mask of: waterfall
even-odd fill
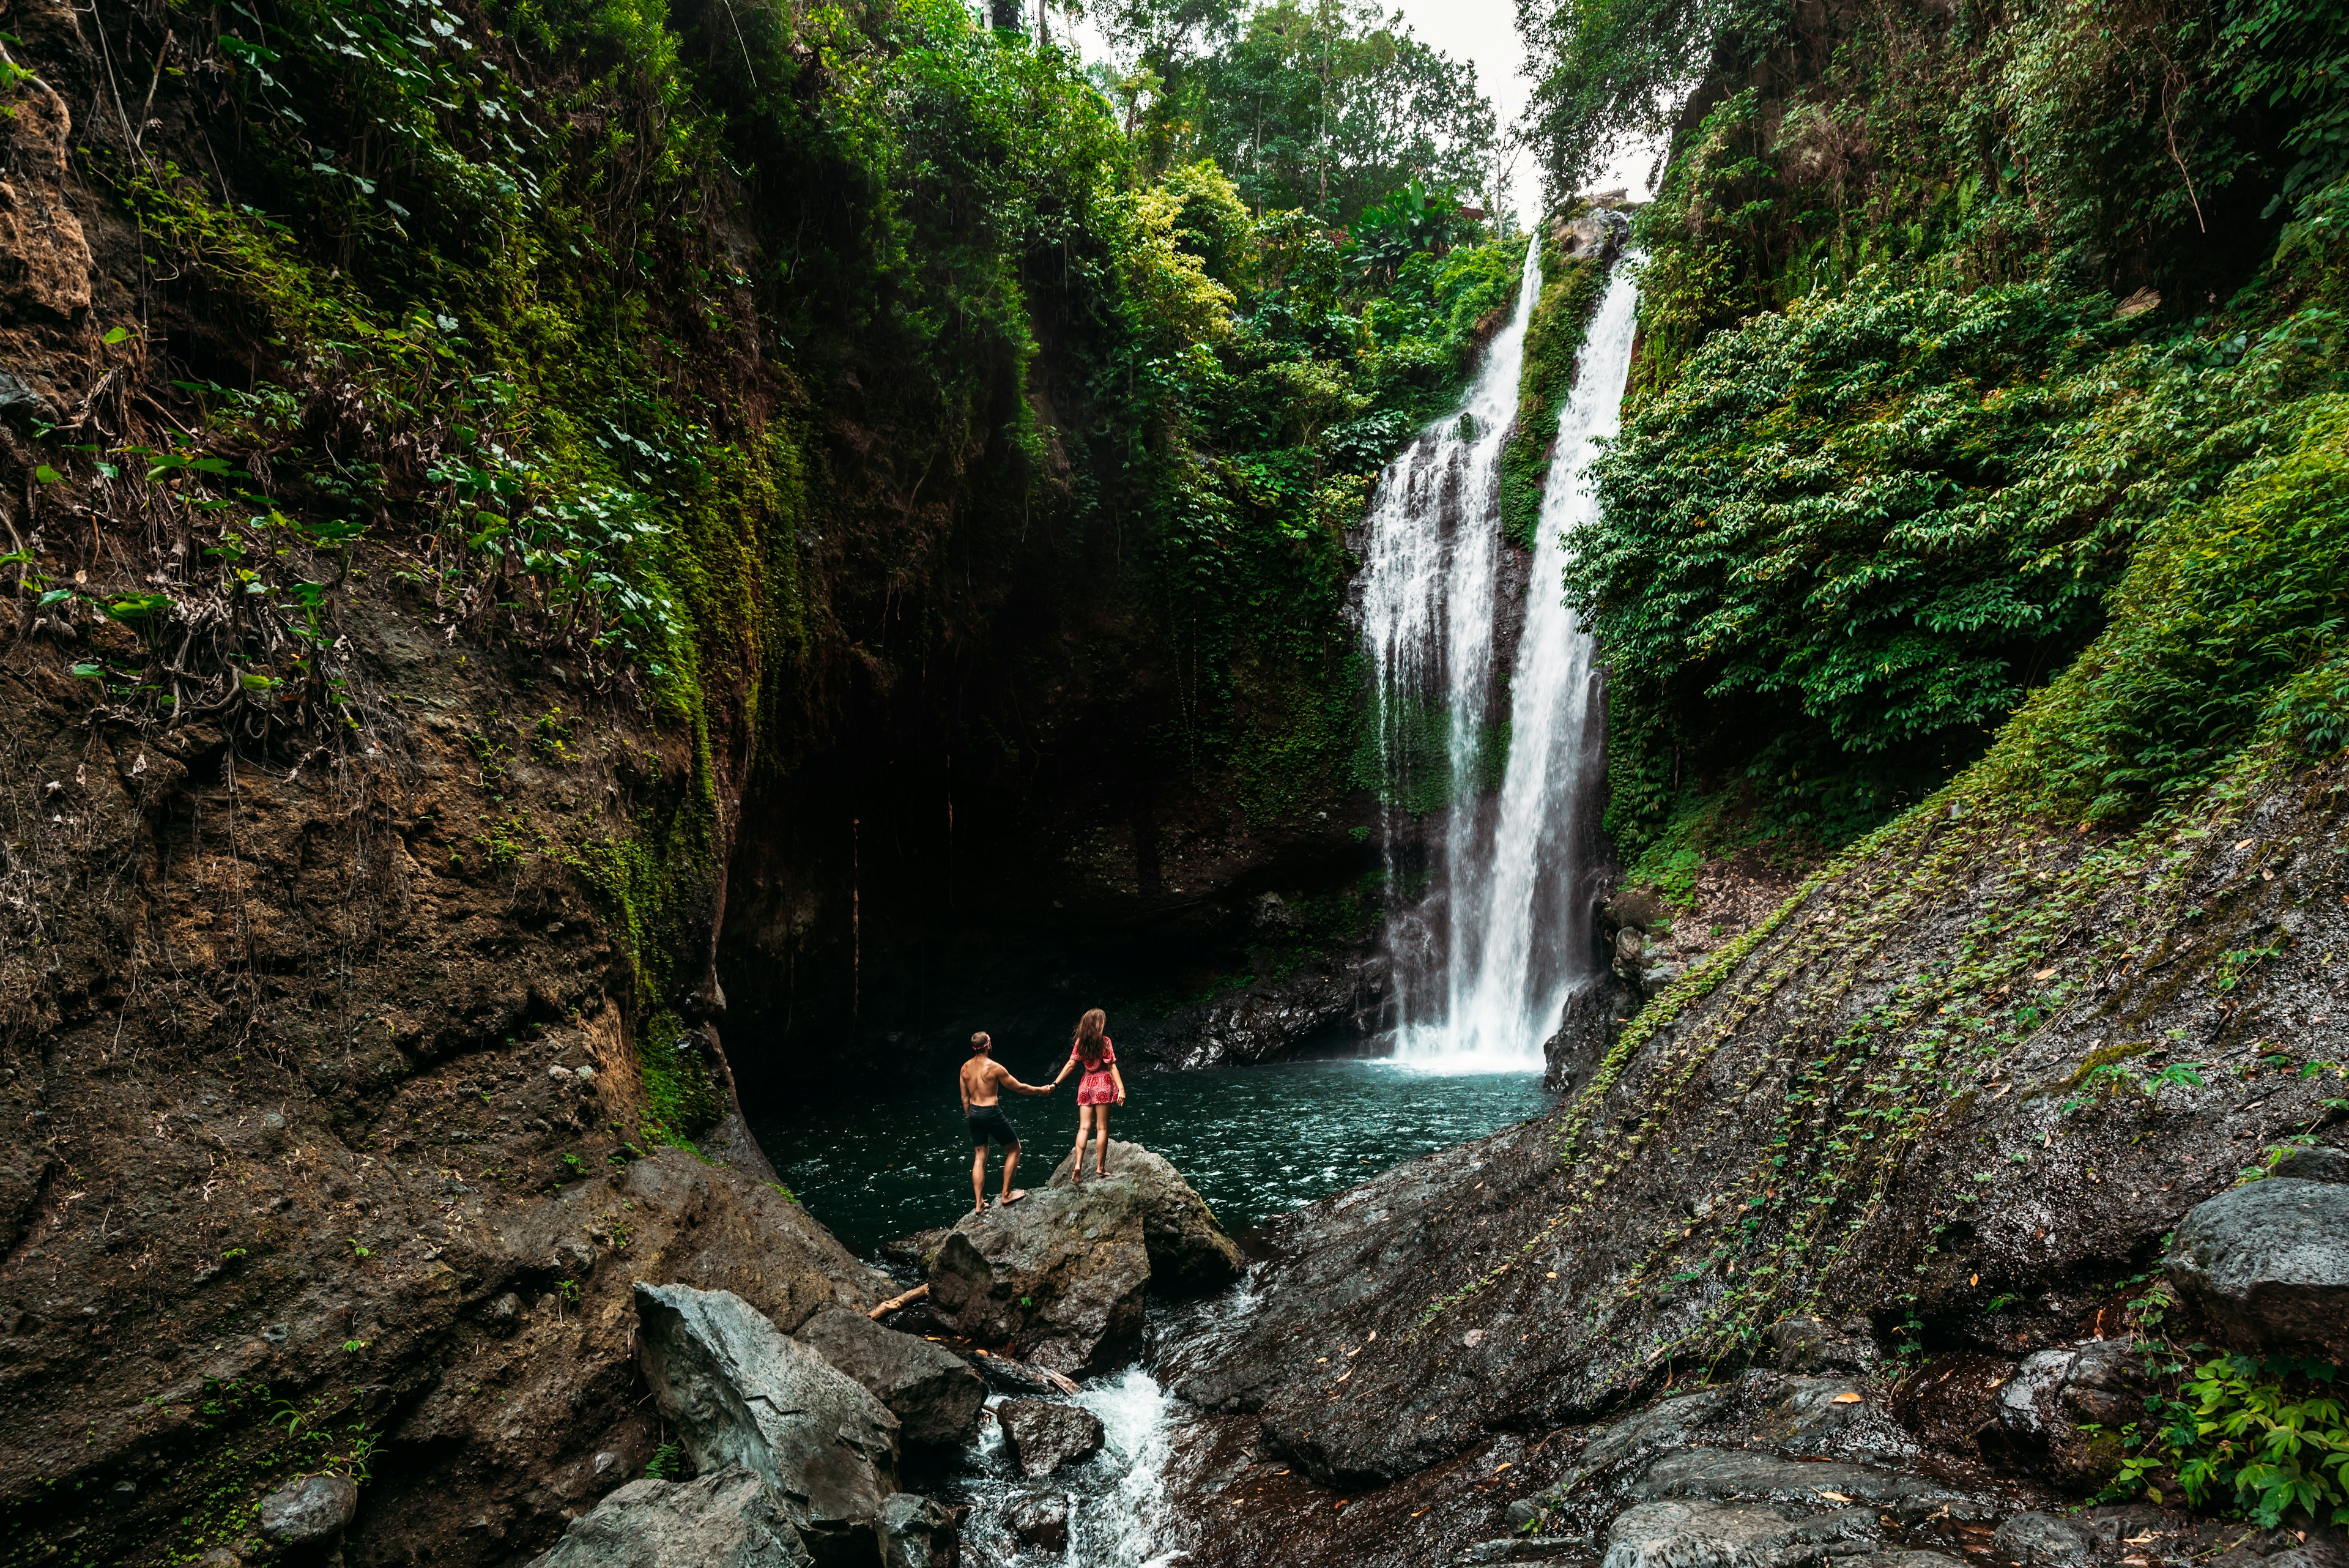
[[[1457,1070],[1537,1068],[1570,992],[1589,971],[1588,898],[1578,872],[1589,826],[1578,819],[1600,753],[1590,641],[1562,600],[1563,534],[1591,514],[1584,472],[1599,441],[1616,433],[1633,336],[1636,285],[1619,268],[1589,326],[1574,390],[1561,411],[1508,680],[1498,680],[1495,627],[1515,609],[1516,553],[1500,540],[1499,459],[1516,408],[1526,326],[1539,286],[1538,245],[1530,245],[1518,299],[1456,417],[1431,427],[1381,474],[1370,514],[1361,619],[1373,663],[1387,805],[1383,834],[1391,889],[1405,894],[1424,872],[1424,896],[1397,898],[1386,932],[1399,1059]]]

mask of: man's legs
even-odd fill
[[[1021,1145],[1016,1141],[1009,1146],[1006,1154],[1002,1172],[1001,1190],[1003,1201],[1009,1203],[1013,1187],[1013,1177],[1021,1154]]]
[[[975,1146],[971,1177],[974,1192],[974,1210],[984,1210],[984,1194],[986,1166],[988,1151],[988,1143],[982,1141]]]

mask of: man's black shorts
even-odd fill
[[[991,1141],[1006,1147],[1017,1146],[1019,1142],[1019,1136],[999,1105],[972,1107],[968,1119],[974,1147],[985,1147]]]

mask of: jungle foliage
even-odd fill
[[[1751,5],[1568,3],[1520,11],[1528,37],[1549,48],[1544,155],[1553,181],[1578,178],[1613,139],[1657,123],[1678,72],[1706,63],[1676,123],[1658,200],[1640,214],[1642,350],[1622,438],[1597,472],[1602,515],[1577,536],[1568,587],[1607,648],[1610,683],[1610,827],[1635,857],[1683,810],[1716,811],[1725,787],[1777,830],[1836,844],[1918,799],[1992,743],[2044,807],[2099,819],[2139,815],[2199,785],[2282,703],[2315,747],[2329,743],[2340,644],[2334,399],[2344,375],[2337,221],[2345,157],[2338,40],[2303,0],[2171,0],[2118,10],[2069,0],[1961,5],[1950,16],[1884,2],[1829,14]]]
[[[1443,194],[1447,213],[1454,192],[1475,193],[1497,213],[1498,131],[1491,104],[1479,89],[1474,64],[1452,59],[1415,38],[1398,13],[1390,18],[1373,0],[1112,0],[1100,17],[1126,64],[1099,68],[1104,87],[1121,101],[1147,167],[1156,171],[1207,157],[1229,173],[1251,211],[1301,210],[1346,226],[1400,190],[1413,183]]]
[[[81,155],[188,283],[157,291],[153,327],[107,336],[127,369],[161,353],[185,400],[173,446],[45,448],[49,472],[116,511],[147,509],[181,545],[171,580],[133,600],[49,583],[27,557],[19,586],[136,627],[144,644],[88,670],[120,703],[168,720],[182,702],[243,702],[261,732],[316,727],[345,702],[337,586],[354,570],[404,581],[445,633],[562,659],[605,690],[635,686],[705,737],[723,714],[754,715],[765,765],[787,770],[912,671],[969,665],[984,676],[942,728],[980,731],[966,753],[1014,769],[1044,731],[1112,737],[1123,767],[1220,776],[1246,760],[1249,810],[1282,813],[1332,789],[1355,722],[1338,593],[1342,529],[1388,452],[1445,399],[1516,279],[1516,256],[1427,183],[1474,167],[1492,117],[1464,69],[1348,12],[1229,23],[1268,39],[1293,22],[1351,29],[1337,77],[1288,43],[1247,57],[1258,98],[1363,94],[1306,153],[1262,156],[1247,195],[1210,160],[1234,132],[1215,119],[1170,161],[1061,51],[986,26],[951,0],[847,8],[580,0],[259,0],[189,24],[121,22],[120,54],[177,61],[153,139],[92,137]],[[1309,162],[1315,200],[1387,213],[1373,254],[1299,210]],[[1067,664],[1081,666],[1057,719],[1022,706],[1041,661]],[[1381,117],[1401,93],[1426,114],[1399,142]],[[188,671],[225,670],[223,697]],[[998,618],[1016,599],[1053,612]]]

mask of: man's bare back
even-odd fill
[[[990,1057],[981,1056],[967,1061],[960,1069],[962,1098],[967,1108],[998,1104],[1001,1085],[1007,1081],[1017,1082],[1009,1071]]]

